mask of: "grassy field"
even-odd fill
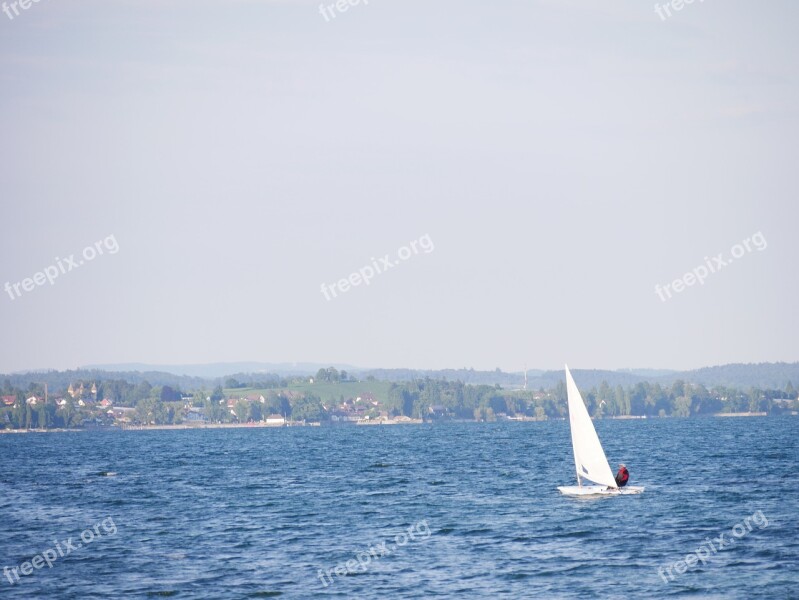
[[[292,385],[284,388],[267,389],[247,388],[225,389],[226,397],[235,396],[247,396],[251,394],[261,394],[265,395],[269,392],[290,391],[311,393],[320,397],[323,403],[338,401],[343,394],[345,399],[354,398],[370,393],[381,403],[385,403],[388,398],[388,392],[391,382],[379,381],[370,382],[364,381],[362,382],[330,383],[325,382],[317,383],[305,383]]]

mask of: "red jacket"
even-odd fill
[[[619,484],[623,484],[627,482],[629,478],[629,473],[625,466],[619,469],[619,470],[615,478],[618,485]]]

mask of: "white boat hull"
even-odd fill
[[[588,485],[584,486],[561,486],[557,489],[563,494],[569,496],[613,496],[638,494],[643,493],[645,487],[633,486],[626,486],[622,488],[611,488],[601,485]]]

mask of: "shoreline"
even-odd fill
[[[20,429],[0,429],[0,434],[57,433],[74,433],[94,431],[137,431],[160,430],[190,430],[213,429],[266,428],[273,429],[289,427],[314,427],[335,428],[359,426],[429,425],[435,422],[407,418],[400,420],[377,420],[337,423],[327,423],[323,424],[319,422],[301,423],[220,423],[159,425],[138,425],[82,428]],[[736,413],[716,413],[705,417],[741,418],[750,417],[769,417],[766,412],[738,412]],[[602,419],[611,420],[638,420],[700,418],[697,417],[615,416]],[[493,422],[516,422],[537,423],[549,421],[561,421],[565,419],[538,419],[519,419],[499,420]],[[486,421],[453,420],[445,422],[473,423],[480,424]],[[794,411],[780,416],[798,416]]]
[[[254,423],[213,423],[191,424],[153,425],[128,425],[121,427],[114,427],[108,429],[118,429],[122,431],[161,430],[178,430],[201,429],[226,429],[249,428],[271,428],[294,427],[311,427],[320,426],[320,423],[274,423],[256,422]]]

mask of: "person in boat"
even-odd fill
[[[615,477],[616,484],[619,488],[623,487],[628,483],[629,477],[629,472],[623,463],[619,465],[619,470]]]

